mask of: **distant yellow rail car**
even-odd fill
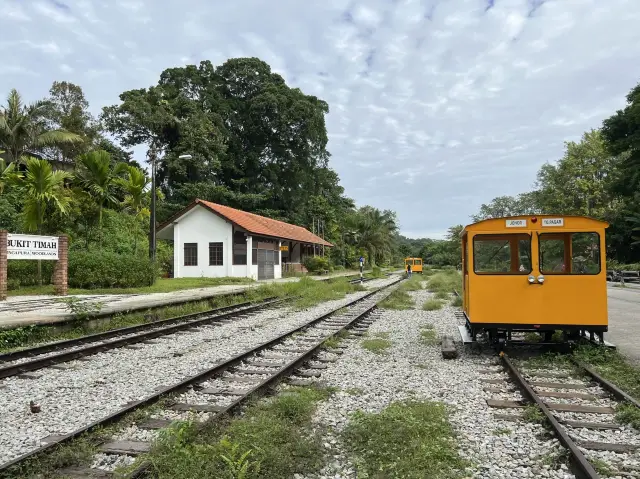
[[[489,219],[466,226],[462,232],[463,309],[467,324],[459,329],[464,341],[475,341],[477,333],[486,333],[493,344],[511,341],[511,332],[532,331],[540,332],[545,341],[550,341],[554,331],[562,330],[566,339],[572,339],[584,334],[604,340],[604,334],[608,329],[605,232],[608,223],[584,217],[540,215]]]
[[[412,274],[413,273],[423,273],[423,262],[422,258],[405,258],[404,263],[404,268],[406,272],[407,270],[409,265],[411,265]]]

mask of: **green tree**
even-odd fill
[[[82,138],[75,134],[63,129],[48,130],[43,117],[49,104],[45,101],[39,101],[29,105],[24,105],[20,95],[14,88],[8,95],[6,106],[0,108],[0,147],[5,148],[9,163],[20,162],[24,155],[36,155],[41,156],[46,148],[50,147],[73,144],[81,142]]]
[[[268,64],[256,58],[235,58],[215,68],[208,60],[181,68],[166,69],[161,75],[157,86],[125,92],[120,96],[121,104],[104,108],[102,118],[108,130],[119,137],[125,146],[153,143],[165,153],[160,157],[158,177],[169,202],[184,205],[194,199],[184,197],[189,184],[209,184],[208,192],[223,201],[241,200],[258,201],[251,210],[304,224],[309,220],[306,210],[310,196],[322,196],[334,205],[334,198],[343,196],[337,175],[328,168],[327,134],[324,120],[329,106],[323,101],[286,85],[282,77],[272,72]],[[194,157],[189,160],[178,158],[181,153],[189,153]]]
[[[358,210],[352,219],[354,234],[355,245],[366,250],[371,266],[390,258],[393,250],[393,241],[398,229],[396,217],[394,212],[388,210],[380,211],[379,209],[369,206],[364,206]]]
[[[124,209],[132,214],[135,223],[143,218],[148,217],[150,213],[146,203],[148,197],[147,190],[150,184],[150,178],[146,175],[144,171],[133,166],[128,166],[126,170],[126,174],[125,178],[121,179],[120,183],[126,195],[123,203]],[[134,253],[137,252],[138,239],[137,228],[134,227],[133,236],[134,234]]]
[[[472,220],[476,222],[487,219],[539,213],[538,198],[538,192],[530,192],[521,194],[516,197],[510,196],[503,196],[494,198],[489,204],[482,204],[478,214],[472,216]]]
[[[20,175],[15,170],[15,162],[7,165],[4,159],[0,157],[0,196],[4,192],[5,186],[15,181],[16,177]],[[0,154],[4,153],[4,151],[0,150]]]
[[[99,244],[102,245],[102,225],[103,207],[118,204],[117,190],[120,183],[121,174],[128,168],[126,164],[120,163],[113,166],[110,155],[106,151],[100,150],[96,150],[80,155],[77,160],[75,177],[78,183],[94,200],[98,208],[98,216]]]
[[[613,205],[612,183],[619,160],[608,151],[603,138],[599,130],[592,130],[585,133],[579,142],[567,142],[564,156],[556,165],[546,164],[541,167],[538,178],[539,199],[543,212],[553,214],[568,214],[581,215],[604,219]]]

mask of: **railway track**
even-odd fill
[[[244,318],[248,315],[285,302],[287,298],[282,299],[268,298],[260,301],[243,303],[211,310],[128,327],[120,328],[67,340],[49,343],[31,348],[22,349],[0,355],[0,379],[21,375],[44,368],[49,367],[102,352],[131,345],[213,323],[235,319]]]
[[[114,412],[64,435],[48,437],[44,444],[1,465],[0,477],[11,477],[12,471],[19,471],[22,463],[97,428],[113,423],[136,410],[152,404],[163,398],[173,397],[167,412],[197,412],[217,416],[227,414],[257,392],[266,388],[305,365],[320,348],[325,340],[345,329],[361,323],[367,325],[366,317],[374,311],[376,303],[389,294],[386,289],[401,280],[397,280],[385,286],[331,310],[304,323],[216,364],[212,367],[198,372],[142,398],[127,404]],[[101,453],[112,456],[134,457],[149,450],[150,441],[121,441],[115,440],[101,445]],[[72,469],[61,471],[66,477],[110,477],[98,469]],[[157,431],[172,422],[170,418],[157,418],[136,426],[143,431]],[[319,376],[323,364],[310,364],[308,369],[300,371],[298,381]],[[363,329],[357,327],[354,334],[361,334]]]
[[[545,420],[567,451],[576,477],[588,479],[603,478],[598,471],[602,471],[603,463],[611,465],[613,476],[640,478],[640,434],[628,426],[620,424],[615,420],[616,408],[622,401],[640,409],[640,403],[612,384],[586,365],[578,363],[559,369],[520,368],[507,354],[501,354],[501,365],[509,376],[508,380],[503,377],[499,368],[482,371],[486,376],[481,379],[488,384],[484,390],[496,395],[486,401],[490,407],[511,412],[521,410],[529,404],[538,407]],[[522,416],[518,414],[498,414],[497,418],[507,420],[521,420]]]

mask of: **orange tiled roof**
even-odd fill
[[[302,227],[258,215],[207,201],[197,199],[188,209],[198,204],[222,216],[251,233],[258,235],[262,235],[314,244],[329,246],[333,245]],[[183,210],[174,217],[180,217],[186,210]]]

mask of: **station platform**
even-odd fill
[[[219,296],[235,294],[270,283],[281,283],[299,281],[297,277],[270,280],[263,280],[247,284],[224,285],[175,291],[165,293],[133,294],[68,295],[64,298],[75,297],[91,303],[102,303],[99,316],[106,316],[114,314],[159,307],[193,301],[204,300]],[[42,296],[11,296],[5,301],[0,302],[0,329],[14,328],[37,324],[53,324],[74,319],[62,297],[40,295]],[[354,271],[345,271],[326,275],[309,277],[316,280],[322,280],[355,275]]]

